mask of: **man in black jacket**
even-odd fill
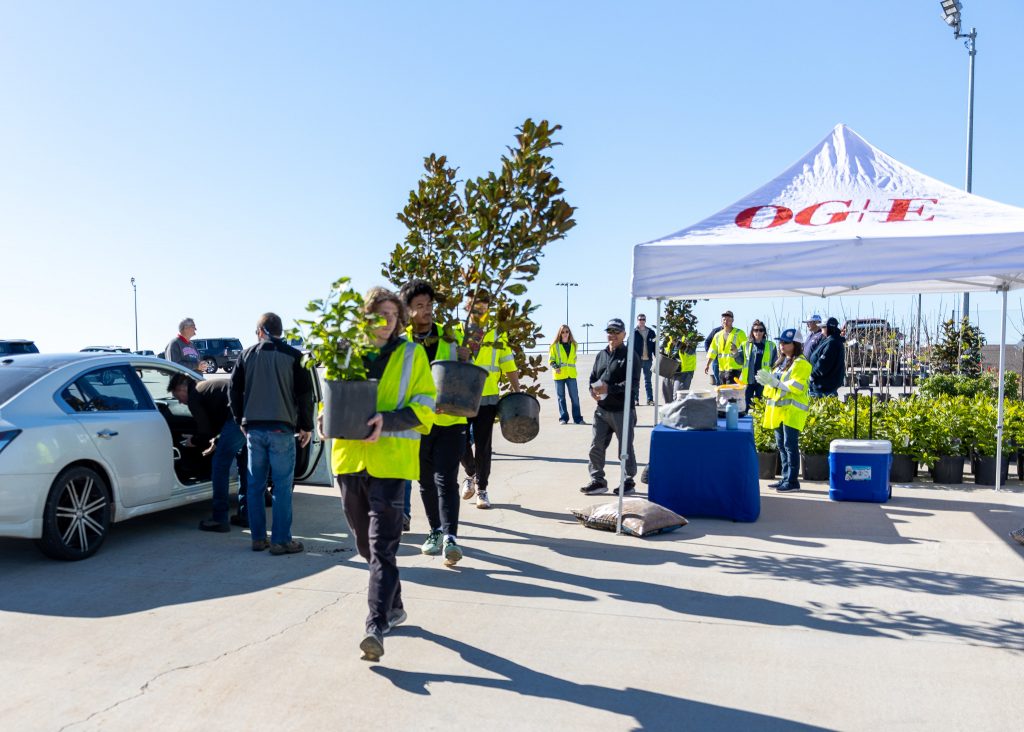
[[[824,328],[825,336],[808,357],[812,366],[809,394],[813,397],[836,396],[845,379],[846,372],[845,357],[845,338],[839,333],[839,324],[837,318],[829,317]]]
[[[249,453],[247,504],[253,551],[268,549],[275,555],[301,552],[305,548],[291,536],[293,486],[296,452],[296,429],[300,446],[305,448],[309,443],[313,426],[313,392],[311,374],[301,363],[302,353],[282,340],[283,326],[280,317],[273,313],[266,313],[258,320],[256,334],[260,341],[242,353],[231,375],[230,406],[235,421],[246,436]],[[262,498],[270,474],[274,483],[271,537],[267,542],[266,513]]]
[[[190,439],[191,446],[202,449],[204,455],[212,454],[212,471],[213,495],[212,518],[202,520],[199,525],[200,530],[226,533],[230,531],[228,520],[230,471],[232,462],[237,461],[240,483],[239,493],[240,503],[239,511],[242,512],[242,500],[247,488],[247,463],[244,436],[232,417],[229,405],[230,382],[226,379],[206,380],[198,383],[184,373],[174,373],[168,385],[168,391],[181,403],[187,406],[196,423],[196,431]]]
[[[634,477],[637,471],[633,442],[636,420],[635,411],[631,411],[629,429],[624,431],[624,414],[628,350],[625,344],[625,327],[622,319],[614,318],[606,326],[608,346],[598,353],[589,380],[591,396],[597,401],[593,422],[592,441],[589,456],[590,482],[579,490],[588,495],[604,493],[608,488],[604,468],[607,449],[614,434],[618,439],[620,455],[623,439],[627,442],[626,477],[623,493],[632,493],[635,489]],[[632,394],[639,388],[640,360],[638,354],[633,353]]]

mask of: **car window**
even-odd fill
[[[227,343],[226,347],[232,350],[242,350],[242,345],[239,339],[230,339],[225,342]]]
[[[170,370],[152,367],[136,368],[136,373],[148,393],[155,403],[165,405],[171,414],[182,416],[191,416],[187,406],[179,402],[168,391],[169,382],[173,373],[178,373]]]
[[[60,397],[72,410],[79,412],[112,411],[137,411],[155,408],[145,389],[139,384],[133,372],[127,366],[113,366],[94,370],[81,376],[61,392]]]
[[[207,347],[210,350],[219,350],[224,347],[220,339],[209,339]]]
[[[5,365],[0,370],[0,406],[46,373],[45,369],[29,368],[20,368],[13,366]]]

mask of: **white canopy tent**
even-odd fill
[[[822,141],[772,181],[705,220],[673,234],[634,247],[630,323],[634,319],[637,297],[659,300],[673,298],[816,296],[975,291],[1002,291],[997,466],[1001,466],[1003,419],[1002,406],[1007,290],[1024,287],[1024,209],[988,200],[928,177],[879,150],[841,123]],[[629,424],[631,404],[632,357],[628,367],[625,423]],[[997,491],[1002,471],[997,470]]]

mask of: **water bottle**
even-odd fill
[[[726,430],[738,430],[738,409],[735,398],[730,398],[725,411],[726,421]]]

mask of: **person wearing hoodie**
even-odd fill
[[[823,337],[809,358],[812,368],[810,379],[810,393],[811,397],[836,396],[845,379],[846,372],[845,361],[845,338],[840,334],[838,320],[834,317],[829,317],[825,324]]]

